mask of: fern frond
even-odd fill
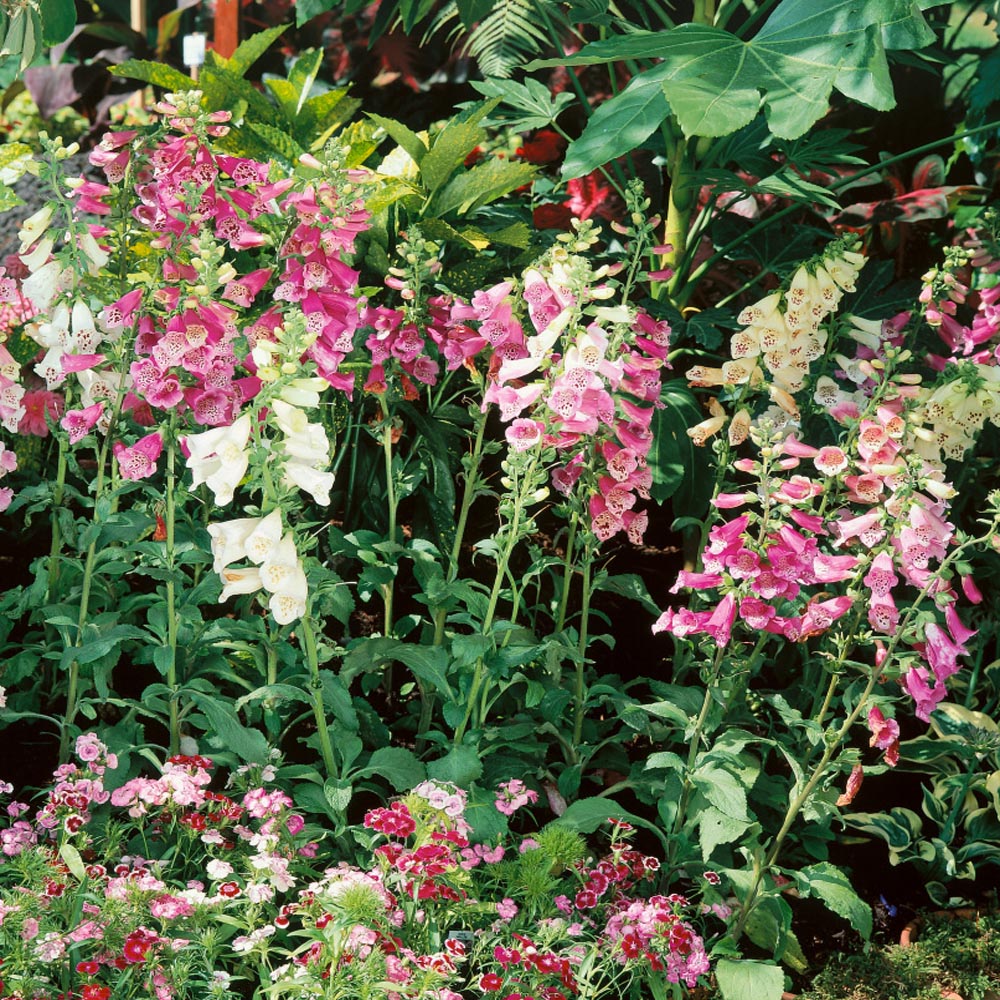
[[[509,77],[513,69],[539,53],[551,41],[543,29],[538,26],[539,18],[536,8],[536,0],[497,0],[490,14],[471,31],[466,44],[466,52],[476,59],[480,70],[484,76]],[[548,0],[538,0],[544,4]]]

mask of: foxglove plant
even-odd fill
[[[721,404],[713,400],[714,416],[689,432],[697,444],[729,423],[728,438],[718,449],[721,477],[698,568],[681,572],[671,593],[690,590],[696,595],[689,605],[669,609],[658,619],[653,632],[668,632],[681,644],[700,641],[709,663],[702,671],[708,693],[694,727],[686,773],[691,774],[708,733],[715,685],[737,694],[736,675],[755,678],[783,641],[804,650],[807,665],[821,657],[827,679],[812,707],[813,751],[796,766],[797,781],[778,832],[754,858],[751,878],[743,885],[733,937],[740,939],[794,822],[806,808],[816,815],[818,794],[845,768],[851,775],[837,805],[848,805],[858,790],[865,769],[852,750],[841,753],[856,720],[867,718],[872,745],[890,768],[899,760],[899,724],[886,714],[879,686],[894,680],[912,698],[914,715],[925,723],[942,699],[974,632],[963,624],[955,605],[962,592],[974,594],[955,571],[962,554],[993,539],[999,523],[995,502],[984,533],[975,539],[959,535],[947,518],[953,493],[940,452],[932,447],[939,430],[927,426],[941,413],[941,396],[957,397],[957,382],[926,388],[907,344],[913,335],[909,314],[876,323],[849,316],[832,324],[827,318],[865,260],[842,244],[834,244],[819,263],[799,268],[789,286],[741,312],[744,328],[733,337],[734,360],[716,371],[698,367],[688,373],[694,385],[729,388],[737,412],[730,420]],[[687,777],[675,821],[678,832],[685,821],[691,786]],[[754,407],[756,393],[766,391],[770,407]],[[830,366],[813,371],[813,363],[825,359]],[[813,398],[796,399],[809,386]],[[729,456],[748,441],[739,458]]]

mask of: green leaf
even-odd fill
[[[288,79],[299,94],[298,100],[293,113],[288,116],[295,118],[302,110],[305,103],[309,96],[323,62],[323,51],[319,49],[308,49],[301,52],[289,71]]]
[[[722,844],[732,843],[744,834],[752,824],[735,818],[713,807],[708,807],[700,811],[698,824],[699,838],[703,861],[708,862],[715,848]]]
[[[663,68],[657,66],[654,70],[634,76],[622,92],[599,106],[589,120],[581,136],[569,145],[561,171],[566,180],[583,176],[642,145],[672,112],[662,85]]]
[[[510,76],[513,69],[525,60],[527,56],[539,51],[550,42],[548,35],[538,23],[538,14],[533,0],[492,0],[489,14],[481,20],[467,41],[468,53],[476,60],[480,74],[486,78],[505,78]]]
[[[269,747],[263,734],[258,731],[245,728],[233,714],[231,705],[201,693],[192,691],[190,697],[205,716],[210,727],[206,735],[213,744],[224,750],[230,750],[247,763],[265,763],[269,756]]]
[[[346,98],[346,87],[336,90],[331,90],[310,99],[306,102],[296,122],[296,135],[299,142],[309,142],[310,150],[314,152],[322,149],[333,133],[347,122],[362,105],[361,99]],[[372,149],[377,148],[377,143],[373,143]]]
[[[86,878],[86,871],[84,863],[79,851],[72,844],[64,843],[59,849],[59,854],[73,875],[79,882],[83,882]]]
[[[934,35],[912,0],[782,0],[755,37],[748,42],[725,30],[693,22],[660,32],[640,31],[589,44],[564,64],[583,65],[625,59],[663,59],[654,71],[685,135],[723,136],[751,122],[763,103],[771,133],[790,140],[804,134],[826,111],[833,88],[858,101],[883,111],[895,105],[885,50],[893,48],[919,48],[933,41]],[[551,60],[529,64],[529,69],[557,63]]]
[[[957,736],[968,738],[973,730],[979,730],[993,734],[1000,732],[1000,727],[995,720],[985,713],[969,709],[956,703],[940,702],[931,717],[931,727],[940,737]]]
[[[140,80],[163,88],[172,92],[184,92],[195,89],[195,85],[189,76],[165,64],[146,60],[129,59],[118,65],[109,67],[109,72],[116,76]]]
[[[505,125],[519,132],[539,129],[553,124],[559,115],[574,99],[572,93],[563,91],[553,95],[547,86],[529,77],[522,83],[507,79],[494,78],[481,81],[470,81],[472,86],[486,97],[498,97],[502,99],[501,108],[511,108],[521,113],[517,115],[503,113],[500,117]]]
[[[594,581],[593,590],[615,594],[640,603],[646,611],[654,615],[659,615],[660,609],[650,596],[644,580],[636,574],[624,574],[608,575],[602,574]]]
[[[257,61],[288,28],[288,24],[280,24],[257,33],[253,35],[240,44],[230,58],[224,61],[225,67],[232,73],[242,77],[253,63]]]
[[[305,151],[292,137],[287,130],[280,127],[250,121],[246,127],[255,135],[265,142],[272,149],[272,154],[269,159],[282,158],[288,167],[293,167]]]
[[[793,877],[800,892],[804,895],[812,895],[822,900],[830,910],[847,920],[867,941],[870,937],[872,930],[872,910],[857,894],[843,873],[833,865],[824,862],[809,866],[793,873]]]
[[[472,828],[472,841],[479,843],[494,843],[509,832],[507,818],[497,810],[495,804],[495,794],[487,789],[476,787],[471,791],[464,817]]]
[[[531,164],[520,161],[501,160],[494,157],[478,164],[472,168],[456,175],[442,188],[438,191],[428,210],[432,214],[442,217],[452,212],[467,215],[487,204],[532,181],[537,169]]]
[[[76,7],[73,0],[40,0],[40,9],[43,29],[42,42],[47,46],[56,45],[66,40],[70,35],[76,23]]]
[[[648,456],[648,463],[653,479],[653,497],[660,502],[678,494],[675,508],[678,513],[701,513],[711,495],[712,483],[708,467],[710,455],[705,449],[696,449],[686,431],[703,419],[701,408],[685,382],[681,379],[665,383],[661,392],[662,407],[654,411],[652,422],[653,446]]]
[[[428,777],[441,781],[450,782],[463,789],[467,789],[481,776],[483,768],[479,755],[473,748],[466,746],[455,746],[446,756],[427,764]]]
[[[727,959],[720,959],[716,964],[715,970],[717,983],[723,1000],[781,1000],[784,986],[784,974],[779,966],[752,961],[738,961]]]
[[[332,9],[336,4],[336,0],[297,0],[295,7],[296,13],[296,26],[301,27],[313,18]]]
[[[384,130],[416,163],[420,164],[427,152],[427,145],[423,139],[400,122],[372,113],[366,113],[368,117]]]
[[[357,773],[357,777],[377,775],[385,778],[398,793],[408,791],[425,780],[426,770],[424,766],[410,750],[400,747],[383,747],[374,751],[365,767]]]
[[[803,204],[810,205],[817,203],[839,210],[841,204],[822,186],[808,181],[793,171],[783,171],[764,178],[754,186],[753,190],[776,195]]]
[[[435,137],[431,147],[420,163],[421,176],[428,193],[432,195],[442,186],[476,146],[486,138],[486,130],[479,124],[481,119],[500,103],[498,97],[469,108],[456,118],[448,122]]]
[[[348,689],[342,680],[330,670],[321,670],[320,674],[322,685],[322,699],[324,708],[333,714],[339,724],[352,733],[357,733],[360,723]]]
[[[223,60],[210,50],[206,55],[206,63],[201,72],[198,85],[203,94],[203,105],[212,109],[230,110],[233,114],[233,121],[238,122],[244,117],[247,110],[251,111],[254,124],[277,126],[285,124],[275,106],[259,91],[241,76],[231,71]]]
[[[402,643],[393,651],[393,658],[406,665],[416,677],[432,686],[450,700],[454,697],[447,677],[448,655],[445,648]]]
[[[722,813],[738,821],[749,822],[750,818],[747,812],[747,790],[735,775],[726,770],[710,766],[702,766],[691,775],[695,785],[712,805]]]

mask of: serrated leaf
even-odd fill
[[[195,89],[195,85],[189,76],[165,64],[146,60],[129,59],[118,65],[109,67],[109,72],[115,76],[138,80],[164,88],[172,92],[184,92]]]
[[[495,243],[520,249],[527,249],[531,242],[531,230],[525,222],[515,222],[501,229],[487,231],[486,235]]]
[[[470,228],[459,231],[449,224],[440,219],[430,218],[422,218],[419,223],[421,232],[424,237],[438,242],[449,243],[456,243],[478,251],[485,249],[490,245],[490,239],[480,232]]]
[[[289,80],[277,77],[266,77],[263,82],[275,98],[289,120],[294,120],[298,113],[298,102],[301,94]]]
[[[344,164],[348,169],[360,167],[378,147],[379,143],[373,136],[374,130],[369,123],[361,121],[350,124],[344,129],[339,138],[340,143],[348,148],[348,153]]]
[[[273,154],[278,154],[290,168],[295,164],[305,151],[292,137],[287,131],[277,127],[251,121],[247,123],[247,128],[270,147],[272,154],[268,159],[276,158]]]
[[[847,920],[866,940],[870,938],[872,930],[872,910],[857,894],[844,874],[833,865],[823,862],[806,867],[792,875],[801,894],[814,896],[822,900],[830,910]]]
[[[495,159],[489,159],[452,178],[437,194],[429,207],[429,211],[438,216],[443,217],[453,212],[466,215],[532,181],[537,169],[529,163]]]
[[[747,812],[747,790],[733,774],[723,769],[707,766],[698,769],[692,776],[695,784],[708,801],[720,812],[738,821],[750,822]]]
[[[567,180],[583,176],[640,146],[672,112],[662,86],[663,67],[657,68],[634,76],[625,89],[615,97],[601,104],[590,118],[581,136],[569,144],[561,171]]]
[[[346,97],[346,88],[328,91],[308,100],[304,106],[296,124],[296,133],[302,142],[310,140],[310,150],[319,151],[334,133],[345,124],[358,110],[362,105],[362,100]],[[372,148],[377,148],[376,142]]]
[[[481,119],[499,104],[500,98],[495,98],[477,105],[473,105],[457,118],[448,122],[435,137],[431,147],[420,163],[421,178],[428,193],[432,195],[444,184],[470,153],[486,136],[486,131],[480,124]]]
[[[323,62],[324,55],[322,49],[308,49],[301,52],[289,71],[288,79],[296,89],[300,96],[295,111],[296,115],[301,111],[304,103],[309,96]]]
[[[462,298],[468,299],[479,289],[486,287],[496,267],[496,263],[486,257],[469,261],[465,261],[453,267],[448,268],[441,276],[451,292]]]
[[[274,105],[250,83],[227,68],[224,61],[211,50],[206,54],[206,63],[201,72],[198,85],[203,94],[203,104],[213,110],[221,109],[233,112],[233,121],[238,123],[243,116],[236,113],[237,105],[242,101],[252,113],[254,123],[276,126],[282,125],[282,119]]]
[[[423,139],[400,122],[370,112],[366,115],[379,126],[419,165],[428,151],[427,145]]]
[[[301,27],[313,18],[330,10],[336,5],[336,0],[297,0],[295,7],[296,13],[296,26]]]
[[[242,77],[254,62],[262,56],[289,26],[285,23],[264,30],[253,35],[240,44],[229,59],[224,61],[225,67],[233,74]]]

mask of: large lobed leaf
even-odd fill
[[[634,107],[636,92],[658,85],[686,136],[716,137],[730,134],[753,120],[763,105],[771,133],[790,140],[801,136],[825,113],[833,88],[854,100],[883,111],[895,106],[886,53],[891,49],[923,47],[934,38],[916,2],[906,0],[784,0],[750,41],[710,25],[686,24],[661,32],[642,31],[593,43],[565,62],[570,65],[597,64],[620,60],[655,59],[663,61],[634,78],[630,87],[602,107],[605,128],[619,110]],[[601,163],[629,151],[635,138],[614,134],[606,137]],[[582,164],[571,149],[568,159],[574,176],[601,164],[590,158]],[[592,146],[593,120],[578,142]],[[555,60],[530,65],[555,65]]]

